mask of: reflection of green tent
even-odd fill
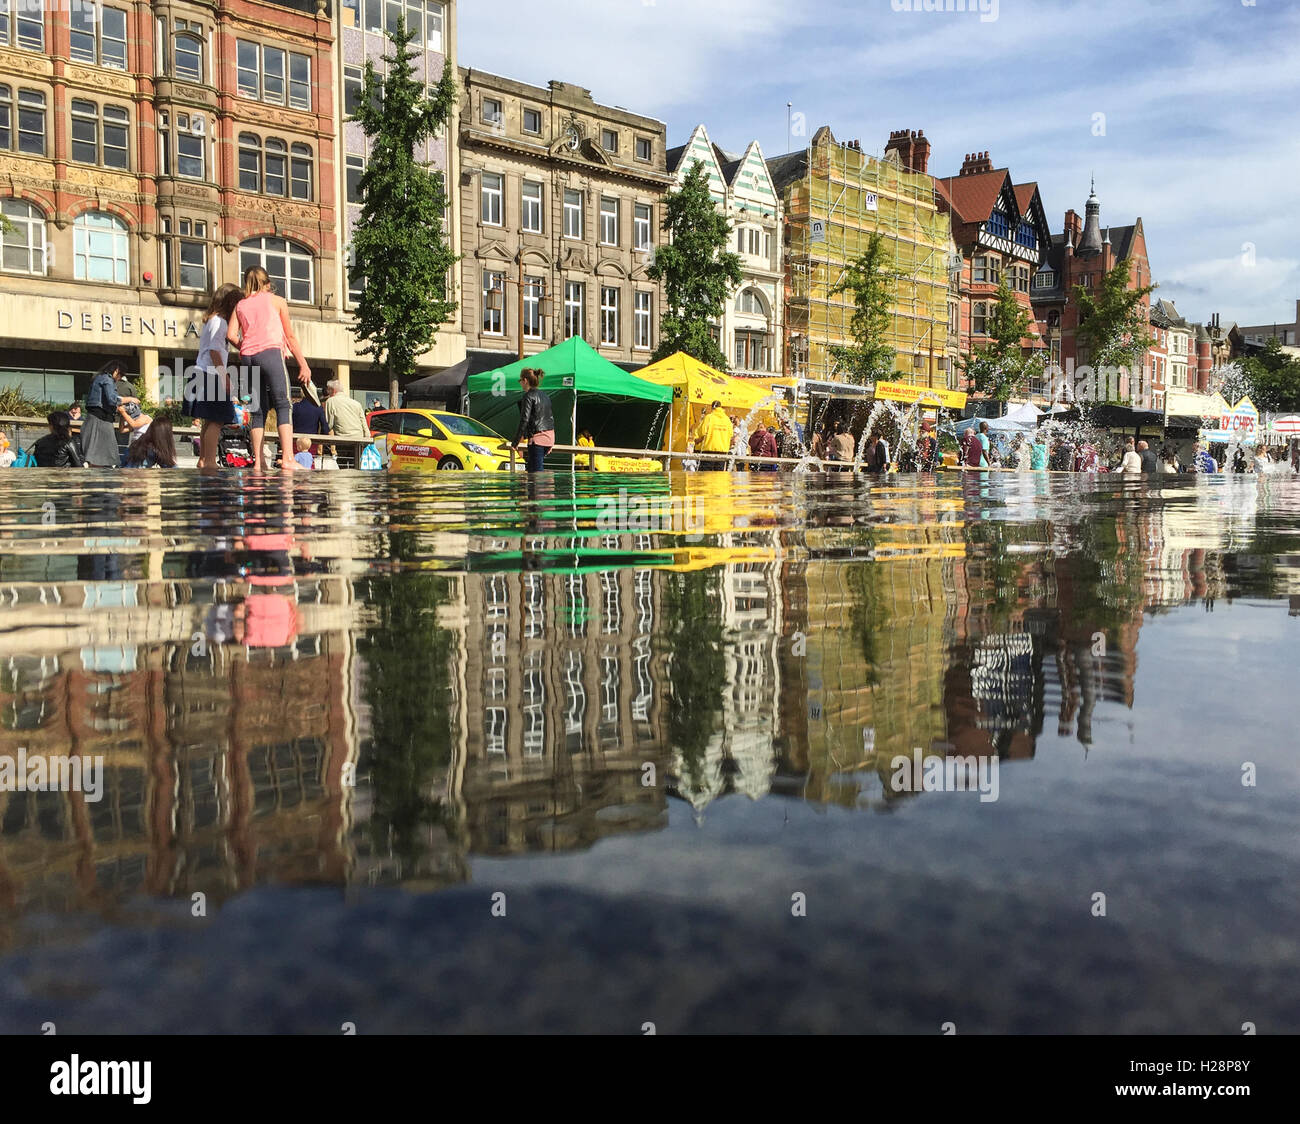
[[[524,368],[536,367],[546,372],[541,387],[551,398],[556,424],[557,444],[574,444],[573,420],[576,407],[577,429],[589,428],[598,446],[634,449],[658,449],[672,399],[672,387],[656,385],[631,374],[604,358],[579,337],[572,337],[553,348],[492,371],[468,377],[469,414],[511,440],[517,430],[520,398],[519,373]]]

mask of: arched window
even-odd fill
[[[90,211],[77,216],[74,225],[74,279],[127,284],[129,275],[129,242],[127,226],[120,219],[106,212]]]
[[[19,199],[7,198],[0,202],[0,212],[8,222],[10,229],[0,234],[0,269],[6,272],[21,273],[42,276],[46,273],[45,247],[46,243],[46,230],[44,215],[33,206]]]
[[[313,158],[310,146],[300,143],[290,146],[278,138],[262,139],[252,133],[240,133],[238,141],[238,182],[241,190],[263,194],[309,200],[313,199]]]
[[[762,316],[768,315],[766,305],[761,295],[754,288],[746,288],[737,295],[735,308],[737,312]]]
[[[198,35],[187,31],[175,35],[173,56],[175,73],[177,77],[199,82],[203,81],[202,52],[202,42]]]
[[[275,291],[289,301],[297,303],[314,303],[314,257],[311,251],[302,245],[285,239],[267,236],[248,240],[240,244],[240,276],[250,267],[261,266],[267,273],[275,287]]]

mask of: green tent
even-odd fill
[[[590,429],[598,446],[633,449],[659,449],[672,401],[672,388],[641,380],[600,355],[580,337],[572,337],[550,349],[497,369],[468,377],[469,414],[511,440],[517,430],[521,392],[518,373],[525,368],[539,368],[545,372],[540,388],[549,395],[555,417],[557,444],[574,444],[574,413],[578,430]]]

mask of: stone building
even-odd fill
[[[665,164],[665,124],[629,111],[597,104],[586,89],[554,80],[543,88],[463,67],[460,131],[461,314],[467,349],[493,364],[543,350],[578,334],[608,359],[631,368],[645,365],[657,343],[661,287],[647,275],[653,249],[661,240],[661,201],[671,182]]]
[[[721,324],[714,325],[718,343],[734,375],[761,376],[782,372],[783,316],[783,256],[780,203],[757,141],[751,142],[742,154],[727,153],[712,142],[703,123],[695,128],[686,144],[669,150],[666,163],[679,188],[697,160],[704,164],[713,201],[731,223],[733,243],[730,248],[740,256],[743,278],[725,306]]]

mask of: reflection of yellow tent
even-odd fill
[[[637,377],[661,385],[671,386],[674,393],[670,426],[665,429],[664,450],[685,451],[690,434],[713,401],[719,401],[723,409],[735,417],[745,417],[759,403],[773,396],[775,386],[792,387],[794,381],[777,376],[768,378],[742,378],[726,375],[682,352],[634,372]],[[765,408],[755,416],[767,425],[776,422],[775,412]]]

